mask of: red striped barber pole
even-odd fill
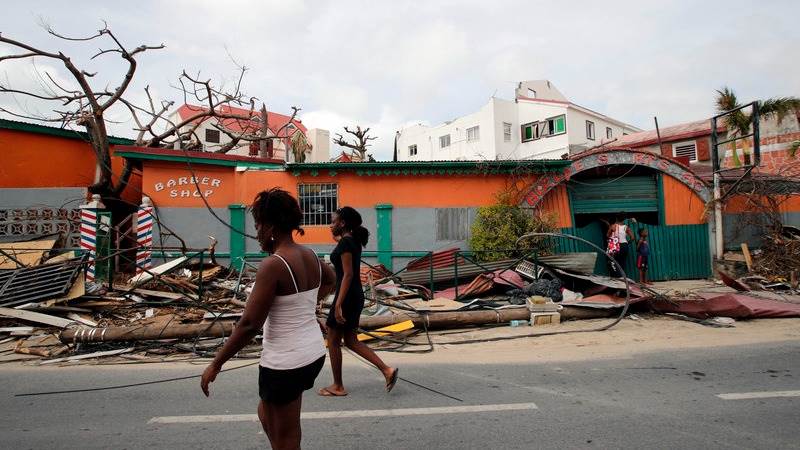
[[[99,209],[104,209],[104,205],[101,203],[99,194],[92,195],[92,201],[85,205],[80,205],[80,246],[85,252],[89,253],[89,259],[86,271],[86,281],[94,281],[96,270],[95,263],[97,255],[96,249],[97,241],[98,217],[97,213]]]
[[[137,274],[152,268],[153,221],[154,221],[152,213],[153,207],[150,198],[145,196],[143,199],[137,214],[136,228],[137,234],[137,254],[136,258]]]

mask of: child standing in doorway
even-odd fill
[[[637,248],[637,266],[639,270],[640,278],[640,282],[644,284],[652,284],[647,279],[648,262],[650,253],[650,248],[648,240],[648,232],[646,228],[641,228],[639,231],[639,240]]]

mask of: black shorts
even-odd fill
[[[305,366],[293,369],[283,370],[271,369],[263,366],[259,366],[259,396],[264,402],[276,404],[287,404],[297,399],[304,391],[312,388],[316,378],[320,373],[325,361],[325,355],[315,361]]]

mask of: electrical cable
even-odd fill
[[[442,396],[459,402],[463,402],[463,400],[461,399],[426,386],[412,381],[398,375],[398,379],[417,387]],[[348,353],[355,357],[357,361],[366,366],[378,372],[383,376],[382,372],[376,367],[365,360],[360,356],[348,348],[347,347],[343,347]]]
[[[198,378],[202,376],[202,374],[195,375],[191,375],[143,382],[109,386],[89,388],[65,390],[14,394],[15,397],[39,396],[48,395],[76,393],[102,391],[120,389],[165,383],[170,382]],[[221,370],[220,373],[232,371],[252,366],[259,364],[259,360],[254,362],[235,367]]]

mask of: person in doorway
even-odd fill
[[[622,215],[615,217],[615,221],[608,229],[607,237],[615,240],[619,246],[618,250],[612,255],[619,267],[624,268],[626,258],[627,258],[629,247],[629,241],[634,241],[635,239],[634,235],[630,228],[624,223],[624,219]],[[613,271],[617,276],[621,276],[616,264]]]
[[[639,239],[637,247],[637,266],[639,270],[640,278],[640,282],[644,284],[650,284],[647,279],[648,262],[650,253],[650,248],[648,240],[648,230],[642,227],[639,231]]]
[[[362,218],[354,208],[345,206],[333,213],[330,227],[334,237],[339,240],[330,257],[335,269],[336,277],[336,286],[334,302],[326,319],[328,348],[333,378],[333,384],[318,391],[320,396],[344,396],[348,393],[344,386],[342,378],[342,357],[341,344],[343,339],[345,346],[378,368],[385,378],[385,386],[387,393],[392,390],[398,380],[398,369],[387,366],[368,346],[357,339],[357,330],[364,303],[364,295],[360,281],[360,263],[362,248],[368,243],[369,231],[362,226]]]
[[[300,417],[303,391],[311,389],[324,363],[326,352],[315,312],[317,303],[333,291],[335,284],[335,275],[329,266],[322,263],[313,251],[294,242],[293,232],[302,233],[301,225],[302,214],[297,200],[284,190],[276,188],[257,194],[251,209],[256,226],[258,240],[263,250],[273,255],[261,261],[257,272],[255,285],[247,301],[244,311],[231,336],[201,376],[201,390],[209,397],[209,384],[215,380],[225,362],[235,355],[259,333],[263,336],[263,347],[260,360],[258,417],[273,449],[299,449],[301,440]]]

